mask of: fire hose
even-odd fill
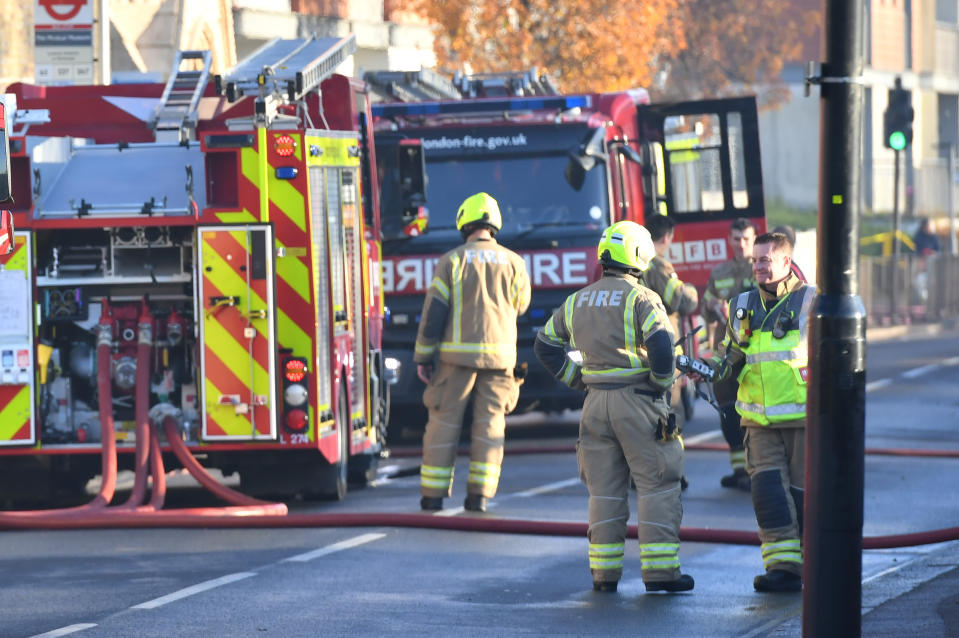
[[[128,501],[117,507],[108,507],[116,488],[117,454],[114,432],[110,362],[112,331],[109,307],[104,299],[104,311],[98,326],[98,404],[101,420],[102,481],[98,495],[88,504],[72,508],[10,512],[0,512],[0,529],[178,528],[199,526],[211,528],[375,527],[383,526],[497,533],[586,537],[587,523],[495,518],[486,516],[455,517],[396,513],[331,514],[288,514],[286,504],[260,501],[223,486],[202,467],[181,439],[175,412],[162,410],[151,413],[149,406],[149,358],[152,348],[152,321],[145,300],[139,321],[138,362],[135,393],[137,439],[134,486]],[[162,426],[171,450],[178,460],[201,485],[231,506],[162,510],[166,490],[165,475],[157,428]],[[863,538],[863,549],[878,549],[927,544],[959,539],[959,526],[917,533]],[[689,542],[760,545],[757,533],[743,530],[722,530],[706,528],[680,528],[680,539]],[[959,451],[929,450],[899,450],[880,448],[865,451],[869,454],[893,454],[911,456],[958,457]],[[573,451],[573,446],[558,447],[510,448],[508,454],[565,453]],[[697,444],[685,446],[689,450],[729,450],[724,444]],[[149,505],[142,505],[146,491],[148,470],[152,479],[152,494]],[[637,526],[631,524],[627,529],[628,538],[637,538]],[[412,456],[419,451],[399,452],[393,456]]]
[[[150,360],[153,345],[151,317],[145,299],[138,323],[139,333],[135,395],[136,415],[136,446],[134,466],[134,485],[128,500],[120,506],[108,507],[115,493],[117,473],[117,452],[114,428],[111,369],[112,319],[108,301],[104,298],[102,315],[97,327],[97,374],[98,406],[101,425],[101,484],[98,495],[87,504],[70,508],[0,512],[0,529],[75,529],[82,525],[81,520],[96,525],[130,516],[141,521],[170,518],[180,521],[191,521],[196,524],[220,517],[247,516],[275,517],[287,514],[287,505],[258,500],[219,484],[194,457],[180,437],[177,420],[161,410],[162,423],[151,423],[149,402]],[[162,510],[166,492],[166,480],[157,429],[158,425],[163,427],[169,446],[179,461],[197,481],[231,506]],[[142,505],[146,494],[148,471],[152,477],[153,488],[149,504]]]

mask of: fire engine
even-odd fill
[[[5,475],[20,478],[1,482],[5,498],[19,485],[34,495],[62,486],[83,487],[101,468],[97,453],[103,441],[115,439],[122,467],[129,467],[140,421],[175,422],[176,434],[207,467],[239,473],[241,490],[253,494],[344,497],[349,484],[369,481],[384,445],[389,409],[389,374],[382,352],[383,297],[379,278],[380,224],[377,192],[368,186],[375,160],[366,85],[333,71],[356,50],[353,35],[342,38],[275,39],[221,76],[211,76],[209,51],[178,51],[168,83],[51,87],[15,83],[6,91],[10,140],[15,248],[0,261],[0,455]]]
[[[642,223],[646,215],[663,213],[676,216],[675,238],[669,257],[681,278],[704,290],[712,266],[731,258],[726,249],[730,222],[737,217],[750,218],[760,230],[765,228],[756,102],[750,97],[652,105],[643,88],[614,93],[563,95],[535,72],[457,76],[451,81],[428,70],[416,72],[368,72],[364,77],[384,101],[373,104],[384,209],[384,286],[389,319],[384,338],[385,353],[410,366],[419,314],[437,256],[460,242],[453,219],[461,201],[474,192],[486,191],[499,201],[504,223],[497,240],[525,257],[534,289],[529,314],[520,318],[519,359],[530,363],[517,410],[534,408],[549,411],[581,407],[582,395],[566,388],[535,363],[532,347],[536,332],[568,294],[599,277],[594,248],[604,227],[623,218]],[[422,387],[415,375],[406,373],[395,388],[394,402],[405,410],[417,410]],[[425,161],[428,186],[404,178],[402,167]],[[425,159],[405,145],[419,139]]]

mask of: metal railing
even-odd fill
[[[898,262],[894,257],[861,257],[859,271],[860,295],[865,306],[870,323],[880,325],[917,321],[935,321],[959,317],[959,257],[946,254],[926,256],[908,254],[899,256]]]

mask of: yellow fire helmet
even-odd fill
[[[598,261],[606,265],[632,270],[646,271],[656,254],[654,245],[648,230],[642,226],[632,221],[621,221],[612,225],[605,230],[598,245],[597,255]]]
[[[469,197],[462,203],[456,217],[456,226],[461,232],[465,226],[475,223],[484,223],[491,227],[494,233],[502,228],[502,220],[499,207],[495,199],[485,192],[480,192]]]

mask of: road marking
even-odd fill
[[[56,638],[62,636],[64,636],[97,626],[97,624],[91,623],[80,623],[56,629],[45,633],[33,636],[30,638]]]
[[[756,636],[765,635],[769,630],[778,626],[793,617],[801,613],[803,605],[799,604],[786,610],[784,614],[779,615],[776,619],[769,621],[758,627],[746,633],[739,636],[739,638],[752,638]]]
[[[132,606],[131,609],[153,609],[184,598],[213,589],[217,587],[255,576],[256,572],[238,572],[191,586],[161,597]]]
[[[281,562],[307,562],[323,556],[341,551],[384,538],[387,535],[383,533],[368,533],[349,539],[332,544],[328,546],[283,559]]]
[[[939,368],[941,364],[931,364],[912,369],[902,373],[901,376],[905,378],[913,379],[927,373],[935,370]]]
[[[694,444],[720,437],[721,435],[721,430],[712,430],[689,437],[684,436],[683,440],[685,444]]]
[[[465,507],[459,507],[455,508],[444,509],[433,514],[435,516],[445,517],[449,517],[457,515],[465,512]]]
[[[959,356],[955,357],[953,357],[942,361],[943,365],[948,366],[959,365]]]
[[[548,484],[513,494],[510,496],[521,498],[536,496],[549,492],[559,490],[571,486],[579,484],[581,482],[579,478],[572,478]]]
[[[867,383],[865,386],[865,391],[870,392],[887,386],[892,384],[892,379],[886,378]]]

